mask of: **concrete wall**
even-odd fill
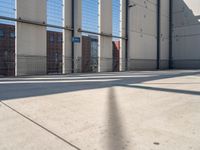
[[[128,46],[129,48],[129,70],[150,70],[158,68],[156,64],[157,60],[157,0],[130,0],[129,9],[129,42]],[[161,0],[160,15],[160,68],[163,69],[168,67],[168,62],[169,54],[168,56],[169,48],[168,43],[169,41],[169,37],[168,39],[169,34],[168,30],[169,28],[168,23],[169,25],[169,0]]]
[[[200,68],[200,1],[198,0],[174,0],[173,3],[173,68],[178,69],[187,69]]]
[[[17,60],[16,75],[25,75],[42,74],[46,74],[46,27],[42,26],[35,25],[18,22],[16,24],[16,46]],[[16,6],[17,12],[17,18],[21,18],[21,19],[33,21],[41,23],[46,21],[46,0],[17,0]]]
[[[112,62],[113,62],[112,57],[113,53],[112,52],[112,37],[102,36],[100,36],[100,42],[99,40],[100,46],[100,70],[98,71],[102,72],[107,71],[112,71],[113,67]],[[112,1],[110,0],[100,0],[100,31],[101,33],[110,34],[111,36],[112,32]]]
[[[149,0],[151,1],[143,0],[130,0],[129,9],[129,45],[128,43],[129,51],[129,70],[157,69],[156,68],[157,48],[157,18],[157,8],[156,3],[157,5],[157,0]]]

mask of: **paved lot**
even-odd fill
[[[0,78],[0,150],[200,150],[200,69],[193,71],[170,71],[148,72],[132,72],[112,73],[90,74],[80,74],[72,76],[42,76],[18,78]]]

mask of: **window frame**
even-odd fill
[[[4,29],[0,29],[0,38],[4,38],[5,36],[5,30]]]

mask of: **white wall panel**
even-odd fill
[[[129,49],[129,69],[154,69],[156,68],[157,48],[157,0],[150,0],[152,1],[146,0],[130,0],[130,2],[129,6],[133,6],[129,8],[129,41],[128,45]]]
[[[25,23],[17,22],[16,28],[17,36],[16,40],[17,62],[17,75],[41,74],[45,74],[46,72],[46,28],[45,26],[41,26],[30,24]],[[16,7],[17,5],[17,18],[41,23],[46,22],[46,0],[17,0]]]
[[[112,37],[100,36],[100,70],[98,70],[102,72],[105,71],[112,71]],[[110,0],[100,0],[100,31],[101,33],[110,34],[111,36],[112,32],[112,1]]]
[[[132,58],[130,59],[140,59],[144,60],[146,59],[155,60],[156,58],[156,45],[157,47],[156,43],[157,39],[155,37],[148,35],[139,33],[138,33],[131,34],[133,35],[129,37],[130,42],[131,41],[135,41],[133,43],[132,49],[130,49],[129,55],[134,57]]]

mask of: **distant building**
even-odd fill
[[[62,32],[48,31],[47,32],[47,73],[49,74],[53,73],[51,74],[58,73],[62,73],[62,59],[63,39]]]
[[[15,72],[15,27],[13,25],[1,24],[0,25],[0,75],[7,76],[14,76]]]
[[[97,36],[93,36],[89,35],[90,36],[82,36],[82,72],[97,72],[98,70],[98,38]]]
[[[118,72],[120,69],[120,41],[114,41],[112,42],[113,48],[113,70],[114,72]]]
[[[98,36],[88,35],[89,36],[83,35],[82,38],[82,72],[97,72],[98,70]],[[118,72],[120,69],[120,40],[116,41],[118,40],[112,42],[113,49],[113,71]]]

